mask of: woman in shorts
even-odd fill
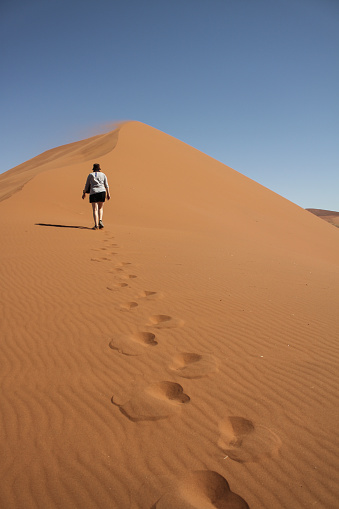
[[[92,205],[93,211],[94,225],[93,229],[101,229],[105,227],[102,222],[103,214],[103,208],[107,192],[107,198],[109,201],[110,197],[108,182],[106,175],[102,172],[99,164],[95,163],[93,166],[92,172],[88,175],[85,186],[83,192],[82,199],[84,199],[85,195],[89,193],[89,200]]]

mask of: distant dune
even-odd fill
[[[326,210],[318,209],[314,209],[308,208],[306,210],[321,218],[335,226],[339,227],[339,212]]]
[[[182,509],[233,508],[269,509],[334,508],[338,506],[339,437],[338,432],[339,242],[338,231],[326,222],[230,168],[170,136],[138,122],[126,122],[110,133],[49,150],[0,176],[1,239],[1,411],[2,417],[0,506],[9,509],[51,508]],[[93,163],[98,161],[108,177],[112,198],[105,206],[103,231],[93,231],[90,204],[80,196]]]

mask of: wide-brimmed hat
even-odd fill
[[[93,171],[97,171],[101,170],[100,165],[101,164],[95,163],[93,165]]]

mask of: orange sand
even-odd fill
[[[163,133],[137,122],[123,123],[116,131],[49,151],[0,176],[1,239],[1,476],[0,507],[8,509],[83,508],[199,509],[222,508],[281,509],[338,508],[339,493],[338,386],[339,231],[331,225],[213,159]],[[104,231],[92,231],[91,207],[80,195],[93,162],[99,162],[108,177],[112,198],[105,206]]]

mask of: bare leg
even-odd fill
[[[102,221],[103,215],[103,210],[104,202],[98,202],[98,216],[100,221]]]
[[[94,220],[95,226],[98,226],[99,224],[98,204],[99,203],[92,203],[93,214],[93,218]]]

